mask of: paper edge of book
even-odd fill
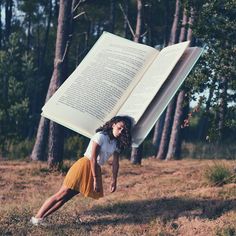
[[[177,85],[175,85],[174,91],[171,91],[171,93],[165,101],[160,100],[156,102],[152,109],[151,113],[153,113],[151,121],[148,122],[148,124],[144,130],[146,130],[145,134],[140,135],[139,132],[140,129],[137,127],[142,126],[142,116],[141,118],[134,129],[132,134],[132,147],[138,147],[143,141],[149,133],[163,112],[182,84],[198,60],[201,55],[203,51],[203,49],[198,47],[190,47],[190,49],[193,48],[194,50],[198,52],[196,54],[192,53],[189,58],[185,59],[188,60],[192,60],[192,62],[188,64],[188,63],[184,65],[184,62],[182,66],[177,64],[176,66],[180,66],[180,68],[176,73],[175,77],[179,76]],[[168,79],[170,80],[168,81],[173,81],[172,77],[175,75],[170,75]],[[159,94],[159,98],[163,96],[164,95]],[[169,90],[172,84],[168,86]],[[143,117],[144,115],[145,117],[145,111],[144,113]],[[164,103],[164,105],[162,104],[160,103]]]

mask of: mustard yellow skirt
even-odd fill
[[[96,199],[103,197],[103,188],[101,170],[100,165],[97,171],[97,177],[99,182],[100,192],[95,192],[93,186],[93,178],[91,168],[90,160],[86,157],[82,157],[72,165],[67,174],[64,180],[63,185],[67,187],[68,188],[75,190],[81,193],[86,197],[90,197]]]

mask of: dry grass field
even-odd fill
[[[97,235],[105,236],[118,235],[148,235],[167,236],[176,235],[191,236],[195,235],[204,236],[216,235],[221,236],[229,236],[236,235],[236,184],[227,184],[220,187],[211,187],[204,177],[205,169],[214,164],[213,161],[203,160],[159,161],[151,158],[143,160],[142,166],[132,166],[128,160],[121,160],[118,188],[115,193],[109,194],[109,187],[111,171],[109,163],[103,167],[105,198],[94,200],[77,196],[69,202],[53,215],[49,217],[47,226],[32,226],[29,222],[30,218],[38,209],[44,200],[59,188],[65,175],[57,172],[51,173],[47,171],[46,164],[21,161],[10,161],[0,160],[0,235],[32,235],[36,236],[55,235]],[[235,161],[218,161],[230,166],[235,166]],[[73,163],[67,161],[66,166]]]

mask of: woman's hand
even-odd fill
[[[117,185],[117,181],[115,180],[113,180],[110,186],[110,189],[111,193],[115,192],[116,190]]]
[[[98,178],[94,178],[94,184],[93,185],[95,193],[96,192],[100,192],[100,188],[99,183],[97,179]]]

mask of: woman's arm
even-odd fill
[[[115,152],[113,155],[112,168],[112,178],[111,189],[110,187],[111,192],[115,192],[117,185],[117,179],[119,167],[119,153]]]
[[[91,169],[94,181],[94,191],[96,192],[100,192],[100,188],[98,182],[98,177],[97,179],[98,174],[98,170],[97,172],[98,166],[97,161],[97,157],[99,153],[100,148],[99,144],[98,144],[95,142],[92,143],[91,159],[90,161],[91,165]]]

